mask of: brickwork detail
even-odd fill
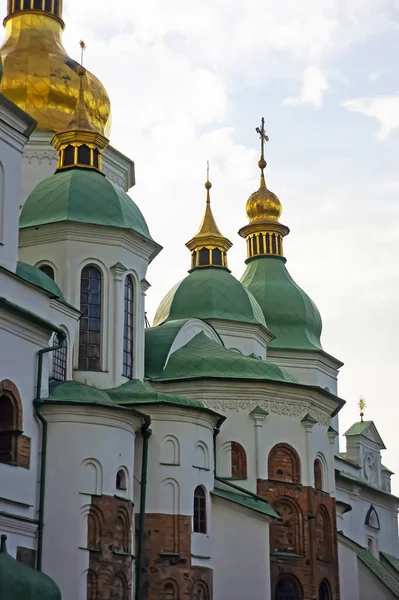
[[[132,502],[112,496],[92,497],[92,503],[87,519],[87,545],[90,555],[87,579],[87,600],[127,600],[131,599],[132,579],[132,524],[133,506]]]
[[[246,453],[244,449],[240,444],[236,442],[232,442],[231,447],[232,473],[232,478],[239,479],[247,479],[247,458]]]
[[[147,514],[145,524],[145,557],[143,573],[144,599],[149,600],[212,600],[213,571],[207,568],[192,566],[191,561],[191,546],[192,520],[190,516],[157,514]]]
[[[0,382],[0,462],[14,466],[30,469],[31,441],[29,437],[22,435],[23,431],[23,410],[21,398],[17,386],[11,381],[7,379]]]
[[[298,589],[302,590],[303,600],[311,600],[318,598],[319,588],[323,581],[331,590],[331,600],[339,600],[338,558],[335,505],[335,500],[326,493],[316,489],[295,484],[267,480],[258,480],[257,493],[268,501],[282,517],[282,521],[276,521],[271,524],[270,538],[271,542],[271,580],[272,598],[284,578],[291,577],[298,582]]]
[[[300,483],[301,479],[301,471],[300,458],[294,449],[287,444],[276,444],[269,453],[268,466],[268,475],[270,480],[294,483]]]

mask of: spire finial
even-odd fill
[[[207,191],[207,201],[206,199],[207,204],[210,204],[210,190],[212,187],[212,183],[209,181],[210,169],[209,161],[207,161],[207,180],[205,184],[205,187]]]
[[[365,422],[363,420],[364,415],[364,411],[367,405],[363,396],[360,396],[359,402],[358,405],[360,410],[360,414],[361,422]]]
[[[83,64],[84,52],[85,52],[87,47],[85,42],[82,38],[79,43],[81,50],[81,65],[83,68]]]
[[[1,535],[0,552],[1,553],[6,553],[7,551],[7,547],[6,543],[7,539],[7,535],[3,534]]]
[[[261,142],[261,156],[260,160],[258,164],[259,168],[263,171],[266,167],[267,163],[264,156],[264,152],[265,142],[269,142],[269,138],[265,130],[265,121],[264,117],[262,117],[261,122],[261,128],[257,127],[256,131],[259,135]]]

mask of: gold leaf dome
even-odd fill
[[[250,223],[261,223],[271,221],[278,222],[282,212],[282,206],[278,196],[269,190],[266,185],[262,166],[260,161],[258,166],[262,169],[261,174],[259,190],[253,193],[249,198],[246,205],[246,211]]]
[[[48,0],[34,0],[35,9],[29,9],[24,6],[31,3],[24,0],[10,0],[8,15],[5,20],[6,39],[0,51],[3,73],[1,84],[1,92],[9,99],[37,120],[39,130],[56,131],[66,130],[74,114],[79,93],[80,81],[78,72],[79,63],[68,56],[62,44],[62,33],[64,26],[62,19],[62,2],[48,2]],[[109,136],[111,121],[111,110],[109,97],[101,82],[91,73],[87,72],[87,91],[85,95],[85,104],[90,121],[99,133]]]

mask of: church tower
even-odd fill
[[[54,133],[66,130],[74,114],[79,92],[80,81],[78,71],[80,63],[68,55],[63,45],[62,37],[64,28],[62,0],[9,0],[7,15],[4,21],[6,32],[6,38],[0,50],[2,73],[1,92],[10,100],[34,118],[38,124],[25,149],[23,160],[22,179],[22,205],[34,187],[44,179],[54,174],[57,167],[58,155],[50,143]],[[109,97],[103,85],[95,75],[86,70],[85,105],[89,121],[98,133],[109,138],[111,126],[111,106]],[[103,172],[113,182],[118,184],[125,192],[135,184],[134,163],[109,145],[104,155]],[[81,40],[82,56],[86,46]]]

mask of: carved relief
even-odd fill
[[[204,582],[200,581],[196,583],[195,582],[192,592],[191,596],[191,600],[209,600],[210,596],[209,595],[209,591],[207,586]]]
[[[320,425],[330,425],[331,418],[329,414],[303,404],[292,403],[288,402],[239,400],[231,399],[224,400],[202,400],[207,407],[217,411],[224,412],[230,411],[239,412],[245,411],[251,412],[258,406],[267,412],[296,418],[303,418],[308,412]]]
[[[303,529],[302,514],[300,509],[295,502],[287,498],[282,498],[275,503],[273,507],[282,519],[273,523],[271,527],[271,552],[286,552],[298,554],[302,554],[303,538]]]
[[[364,475],[368,483],[372,485],[377,485],[377,468],[375,458],[372,453],[368,453],[365,457],[364,464]]]
[[[316,530],[316,559],[322,561],[327,562],[331,562],[331,532],[330,521],[328,513],[324,506],[320,506],[316,516],[315,524]]]

